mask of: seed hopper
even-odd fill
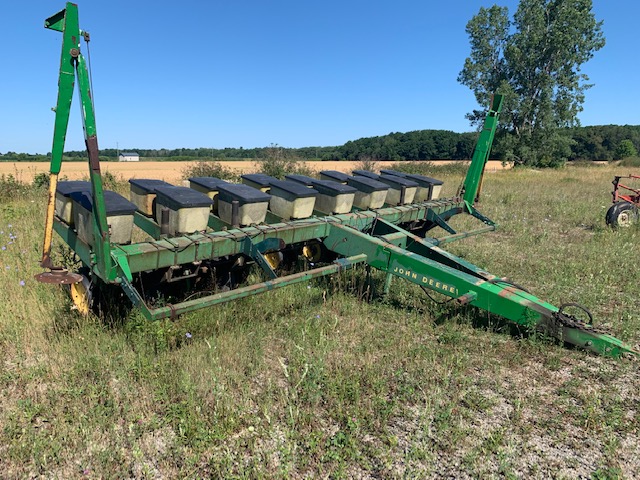
[[[428,177],[406,175],[389,170],[371,179],[371,174],[350,175],[327,171],[320,180],[293,175],[282,181],[260,175],[245,175],[242,186],[211,178],[192,178],[189,188],[169,185],[159,180],[131,180],[131,202],[103,189],[94,110],[87,66],[80,48],[81,38],[89,42],[89,34],[79,28],[77,6],[68,2],[65,9],[46,20],[45,27],[62,33],[63,38],[42,260],[45,271],[36,277],[42,282],[68,284],[74,301],[80,311],[88,311],[98,292],[114,287],[150,320],[170,318],[214,305],[339,272],[362,263],[386,273],[385,289],[389,289],[394,276],[450,298],[459,304],[472,306],[527,328],[539,330],[558,340],[609,356],[640,353],[592,325],[589,314],[572,304],[557,307],[535,297],[523,288],[451,254],[440,248],[448,242],[495,230],[497,226],[475,208],[502,104],[502,96],[494,95],[466,177],[456,197],[439,199],[437,193],[442,183]],[[58,182],[73,91],[77,80],[88,156],[89,182]],[[53,265],[50,254],[54,229],[80,260],[82,265],[75,273]],[[449,222],[456,215],[469,215],[477,219],[477,229],[458,233]],[[262,272],[262,280],[248,283],[246,272],[250,266]],[[149,239],[131,243],[131,229],[141,229]],[[447,234],[438,239],[428,235],[437,226]],[[153,303],[160,294],[165,303]]]

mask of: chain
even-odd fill
[[[558,311],[553,314],[553,318],[557,325],[565,327],[577,329],[591,333],[598,334],[611,334],[609,330],[602,327],[595,327],[592,322],[592,315],[586,308],[576,303],[562,304]],[[590,322],[586,322],[572,315],[563,312],[563,308],[570,307],[575,307],[585,312],[589,318]]]

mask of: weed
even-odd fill
[[[354,169],[363,170],[373,172],[379,172],[380,168],[379,166],[379,162],[375,160],[370,157],[363,157],[356,165]]]
[[[32,183],[34,187],[41,189],[47,189],[49,185],[50,181],[50,175],[46,173],[42,172],[35,175]]]
[[[30,189],[29,185],[20,182],[17,177],[12,174],[5,175],[3,173],[0,177],[0,200],[7,201],[21,197],[29,193]]]
[[[205,160],[201,160],[190,165],[184,168],[182,172],[183,178],[187,179],[193,177],[213,177],[231,181],[236,181],[239,177],[229,169],[223,166],[220,162]]]
[[[283,179],[286,174],[296,174],[312,176],[314,172],[307,166],[305,162],[298,158],[290,155],[290,153],[276,144],[272,144],[264,150],[264,157],[259,159],[255,163],[255,169],[261,173],[280,179]]]
[[[593,473],[592,478],[594,480],[615,480],[619,479],[624,478],[622,471],[619,467],[600,467]]]

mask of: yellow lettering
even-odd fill
[[[413,273],[412,276],[413,279],[417,279],[417,274],[415,273]]]
[[[423,277],[422,279],[422,283],[427,283],[428,281],[428,277]]]

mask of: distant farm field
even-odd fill
[[[319,279],[158,322],[147,322],[134,310],[117,318],[82,317],[73,309],[62,287],[37,283],[47,193],[45,187],[25,186],[0,178],[0,478],[260,478],[635,479],[640,473],[640,361],[599,357],[510,329],[497,317],[475,309],[434,302],[419,287],[396,278],[387,297],[381,295],[384,274],[358,267],[331,278]],[[497,231],[447,245],[446,250],[497,275],[504,276],[554,305],[575,301],[589,308],[597,325],[634,346],[640,346],[640,270],[638,266],[639,227],[614,231],[605,226],[604,216],[611,202],[611,179],[628,171],[608,165],[536,171],[520,169],[495,172],[486,178],[479,210],[501,226]],[[444,169],[433,174],[445,181],[443,196],[453,196],[462,176]],[[112,166],[134,168],[121,176],[157,176],[147,163]],[[55,235],[55,262],[70,258]],[[119,181],[114,187],[125,193],[129,185]]]
[[[152,162],[143,161],[139,162],[103,162],[101,167],[104,171],[126,180],[130,178],[147,178],[162,179],[169,182],[176,182],[182,179],[184,170],[197,162]],[[45,162],[0,162],[0,175],[12,175],[22,181],[31,182],[36,174],[49,171],[49,164]],[[349,172],[358,166],[359,162],[349,161],[311,161],[306,163],[313,171],[328,170],[334,170]],[[61,174],[71,180],[80,179],[88,175],[88,165],[84,162],[64,162],[62,167]],[[242,173],[250,173],[256,171],[256,161],[221,161],[221,165],[235,172]],[[487,172],[501,170],[505,168],[500,161],[490,161],[487,166]],[[382,168],[391,168],[400,162],[376,162]],[[440,160],[429,163],[436,165],[442,165],[453,162]]]

